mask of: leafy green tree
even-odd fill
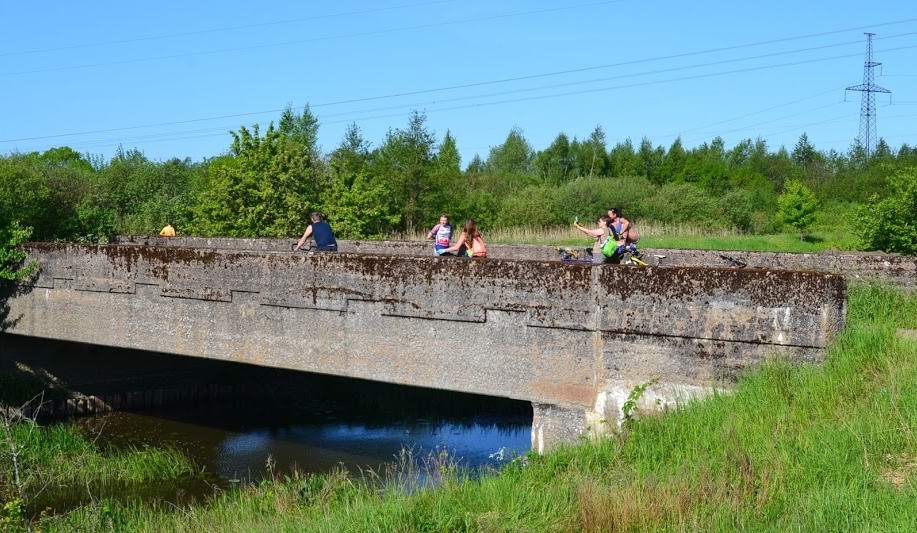
[[[188,160],[174,159],[159,163],[151,161],[137,150],[119,152],[110,163],[102,168],[93,181],[91,193],[86,200],[77,203],[80,224],[79,235],[84,240],[99,240],[102,236],[99,230],[111,226],[112,231],[143,234],[155,233],[166,224],[172,224],[181,229],[185,229],[191,217],[191,207],[193,203],[193,191],[201,169]]]
[[[466,180],[461,170],[461,158],[455,137],[447,130],[434,158],[433,167],[433,190],[430,196],[430,206],[434,211],[429,213],[435,217],[437,211],[450,213],[459,200],[459,196],[465,193]]]
[[[887,143],[884,138],[880,138],[876,146],[875,150],[871,159],[871,162],[879,162],[886,161],[893,157],[891,149]]]
[[[392,231],[400,221],[400,214],[393,211],[387,200],[391,193],[384,183],[371,177],[364,168],[353,172],[333,164],[331,174],[330,184],[323,193],[322,210],[334,227],[336,234],[342,238],[356,239],[380,237]]]
[[[474,175],[474,176],[482,174],[486,171],[486,164],[479,154],[475,154],[474,156],[466,168],[465,172],[469,175]]]
[[[660,173],[665,155],[664,148],[654,149],[652,143],[649,138],[644,137],[641,142],[637,155],[639,162],[640,175],[644,176],[654,183],[660,184],[665,181],[665,177]]]
[[[618,143],[611,149],[608,157],[609,171],[609,175],[621,177],[643,175],[639,168],[639,162],[632,141],[628,138],[624,142]]]
[[[685,181],[697,184],[709,191],[719,194],[723,193],[728,187],[728,180],[729,172],[727,166],[727,159],[724,140],[717,136],[709,144],[705,143],[689,152],[685,167]]]
[[[452,172],[461,172],[461,157],[458,149],[456,140],[449,130],[447,130],[440,145],[437,153],[435,157],[436,166],[443,171]]]
[[[605,132],[601,126],[596,126],[587,140],[581,142],[574,139],[570,149],[573,159],[573,175],[577,177],[583,177],[604,176],[608,174],[608,159]]]
[[[358,126],[354,123],[348,126],[345,132],[344,138],[339,146],[331,153],[329,158],[331,166],[347,172],[354,173],[361,171],[368,165],[370,158],[370,143],[364,139]]]
[[[71,148],[66,146],[48,149],[39,156],[39,159],[48,166],[73,168],[87,172],[93,171],[92,165],[82,155]]]
[[[383,236],[395,230],[402,217],[389,201],[392,193],[384,180],[369,173],[370,154],[369,144],[364,138],[356,124],[350,124],[341,143],[331,154],[329,160],[331,168],[328,185],[322,190],[322,210],[334,226],[335,233],[340,237],[350,239],[363,239]]]
[[[538,153],[534,158],[533,164],[535,169],[546,183],[557,185],[567,181],[569,178],[574,166],[570,143],[568,138],[565,133],[560,133],[548,148]]]
[[[281,136],[299,148],[307,162],[308,171],[305,178],[309,180],[313,190],[320,190],[323,185],[322,181],[325,175],[321,150],[318,143],[319,120],[312,112],[309,106],[305,106],[301,114],[297,114],[289,104],[281,116],[277,128]]]
[[[799,180],[790,180],[786,182],[784,191],[778,198],[778,213],[782,221],[799,231],[802,240],[804,239],[805,233],[814,221],[818,203],[815,194]]]
[[[802,133],[792,153],[792,157],[793,161],[799,169],[805,172],[816,162],[817,156],[817,152],[814,146],[809,141],[806,133]]]
[[[280,134],[318,153],[318,139],[319,123],[318,119],[312,112],[307,104],[300,115],[296,113],[291,104],[289,104],[282,113],[277,128]]]
[[[435,208],[431,209],[428,200],[436,185],[434,178],[434,157],[437,137],[426,127],[426,115],[416,111],[411,114],[407,129],[389,131],[383,144],[375,155],[373,162],[373,173],[385,181],[392,191],[391,201],[392,205],[402,210],[402,219],[405,229],[410,232],[425,220],[434,216]]]
[[[861,243],[866,249],[917,255],[917,167],[897,172],[889,180],[891,192],[885,199],[880,199],[876,196],[866,205],[859,209],[858,217],[863,223],[863,232],[860,237]]]
[[[251,131],[244,127],[234,133],[230,158],[223,158],[211,164],[208,187],[201,193],[194,214],[193,230],[206,235],[222,235],[238,237],[285,237],[301,232],[307,224],[308,212],[319,207],[318,193],[308,176],[313,175],[315,162],[299,143],[283,135],[271,124],[262,137],[257,124]]]
[[[530,144],[525,138],[521,129],[514,127],[509,133],[505,141],[500,145],[491,148],[486,164],[488,172],[498,175],[519,174],[524,174],[528,172],[534,157],[534,152]]]
[[[687,155],[679,136],[672,144],[664,158],[660,171],[661,177],[661,181],[674,181],[678,182],[683,181]]]

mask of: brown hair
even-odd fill
[[[476,237],[480,236],[474,219],[468,218],[464,225],[464,232],[466,236],[466,239],[469,243],[469,248],[471,243]]]

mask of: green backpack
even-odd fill
[[[610,258],[614,256],[617,248],[617,241],[609,235],[601,249],[603,256]]]

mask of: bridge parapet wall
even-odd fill
[[[917,289],[917,257],[875,252],[831,252],[809,253],[757,252],[646,248],[642,250],[652,263],[661,266],[718,267],[734,267],[739,264],[751,268],[817,271],[842,275],[849,281],[879,281],[910,289]],[[185,247],[243,251],[288,252],[293,239],[254,239],[183,237],[169,238],[142,236],[117,236],[113,242],[120,244]],[[414,241],[351,241],[341,240],[341,252],[377,255],[401,255],[429,257],[433,251],[430,242]],[[539,245],[509,245],[493,244],[488,247],[491,258],[547,261],[558,262],[559,258],[556,247]]]
[[[236,361],[410,385],[447,389],[527,400],[537,405],[533,446],[542,450],[567,435],[617,418],[622,397],[637,383],[658,379],[656,394],[669,399],[732,383],[742,370],[774,355],[811,363],[823,359],[826,345],[844,323],[847,287],[842,277],[820,273],[745,269],[677,267],[641,268],[560,264],[556,262],[490,259],[481,261],[401,255],[317,254],[124,245],[92,246],[34,243],[27,250],[42,268],[30,291],[10,300],[11,333]],[[570,428],[570,420],[586,421]]]

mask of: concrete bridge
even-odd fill
[[[37,243],[26,246],[31,258],[40,264],[40,274],[8,300],[7,333],[177,354],[526,400],[533,403],[533,449],[541,451],[585,433],[599,433],[616,424],[625,398],[636,384],[658,380],[643,399],[646,404],[666,404],[730,385],[744,369],[776,355],[797,362],[821,362],[826,345],[842,327],[846,311],[846,282],[842,276],[808,271],[682,267],[599,267],[520,259],[467,260],[402,254],[297,254],[257,245],[257,241],[222,240],[222,247],[192,248],[201,241],[125,242],[106,246]]]

